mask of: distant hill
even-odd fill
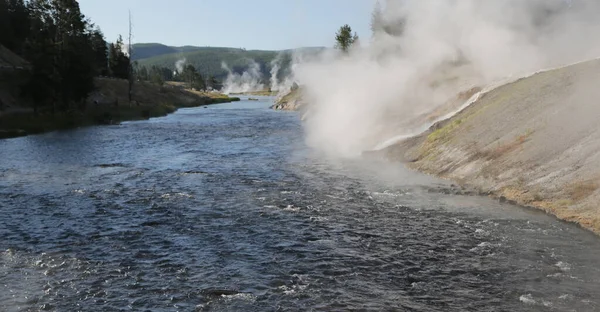
[[[133,60],[139,60],[162,55],[174,53],[188,52],[193,51],[200,49],[200,47],[190,46],[176,47],[168,46],[158,43],[141,43],[139,44],[134,44],[133,47],[134,52],[133,55]]]
[[[177,61],[185,59],[187,64],[191,64],[195,67],[204,75],[213,75],[219,79],[222,79],[227,76],[227,71],[222,68],[221,64],[225,62],[231,70],[240,74],[247,70],[250,64],[254,61],[260,64],[261,70],[266,81],[270,78],[271,62],[280,54],[283,60],[282,69],[278,75],[284,75],[288,71],[292,53],[297,50],[272,51],[258,50],[248,50],[237,48],[213,47],[197,47],[193,46],[173,47],[155,43],[147,43],[133,45],[134,50],[133,57],[142,66],[155,66],[165,67],[175,70],[175,65]],[[315,53],[324,49],[322,48],[301,48],[310,53]]]

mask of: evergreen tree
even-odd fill
[[[56,29],[53,21],[48,14],[48,9],[45,2],[37,0],[29,2],[31,31],[24,45],[23,57],[30,62],[32,68],[29,81],[24,87],[24,91],[31,98],[35,113],[41,107],[52,105],[52,110],[55,111],[56,107],[56,101],[59,85],[60,77],[55,65],[58,58],[57,46],[54,41]]]
[[[91,36],[91,42],[94,53],[95,63],[97,75],[104,76],[109,76],[108,61],[108,47],[103,34],[100,29],[97,28],[92,31]]]
[[[173,81],[173,77],[174,75],[172,70],[166,67],[162,67],[158,70],[160,70],[162,76],[165,81]]]
[[[201,74],[200,72],[197,72],[195,76],[194,82],[193,85],[194,89],[199,90],[206,91],[207,87],[206,86],[206,82],[204,78]]]
[[[30,32],[30,12],[24,0],[0,0],[0,43],[10,50],[20,55],[23,51],[24,43]]]
[[[137,71],[137,76],[140,81],[148,81],[149,79],[149,75],[148,70],[146,66],[141,66]]]
[[[372,14],[371,18],[371,22],[370,26],[372,31],[372,36],[374,37],[383,30],[384,26],[383,15],[383,13],[381,5],[379,1],[378,0],[375,4]]]
[[[150,81],[153,83],[158,85],[161,86],[164,84],[165,80],[163,76],[163,73],[160,68],[156,66],[152,66],[150,70],[149,77]]]
[[[208,87],[214,90],[219,90],[222,88],[222,84],[217,79],[214,75],[210,75],[207,81],[207,87]]]
[[[352,34],[352,30],[350,26],[346,24],[340,28],[336,34],[335,38],[336,42],[335,47],[345,53],[348,53],[350,48],[353,44],[357,43],[359,39],[358,35],[356,33]]]
[[[125,54],[124,49],[124,45],[123,41],[122,36],[119,36],[116,42],[109,45],[108,52],[108,63],[110,74],[113,77],[123,79],[128,79],[129,75],[129,57]]]
[[[192,89],[201,90],[206,90],[206,84],[202,76],[196,69],[193,65],[189,64],[184,67],[184,68],[181,74],[183,81],[187,83],[188,88]]]
[[[106,45],[101,31],[93,26],[81,12],[78,2],[74,0],[0,0],[0,43],[29,62],[30,72],[27,83],[22,88],[25,94],[31,98],[35,112],[45,106],[51,107],[53,112],[60,110],[69,110],[73,108],[82,107],[89,94],[94,89],[94,77],[107,71]]]
[[[70,109],[73,104],[82,105],[94,86],[93,78],[96,74],[93,48],[91,37],[91,28],[85,17],[81,12],[77,0],[32,0],[27,3],[30,28],[24,45],[22,55],[33,65],[33,72],[27,88],[29,94],[34,100],[35,105],[48,103],[52,103],[52,111]]]

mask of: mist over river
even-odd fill
[[[180,110],[166,117],[114,126],[92,127],[0,141],[0,311],[280,311],[600,311],[600,239],[589,232],[536,211],[499,203],[485,197],[454,195],[451,184],[404,169],[403,165],[368,159],[328,159],[305,146],[301,122],[295,113],[269,110],[271,98]]]

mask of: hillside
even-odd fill
[[[518,204],[540,208],[564,220],[575,222],[600,234],[600,128],[598,124],[600,109],[597,100],[600,96],[597,82],[600,78],[600,61],[595,60],[537,74],[497,88],[480,95],[479,99],[451,118],[436,124],[423,134],[403,141],[384,150],[388,157],[405,161],[413,168],[453,180],[463,185],[476,188],[480,193],[489,194]]]
[[[293,53],[300,52],[306,55],[317,54],[325,48],[317,47],[309,47],[290,50],[275,51],[255,50],[246,50],[237,48],[215,47],[197,47],[193,46],[173,47],[155,43],[134,44],[134,59],[138,61],[139,65],[148,67],[153,66],[165,67],[175,71],[176,62],[183,59],[188,63],[199,69],[202,74],[207,76],[212,75],[220,79],[226,78],[228,72],[221,67],[223,62],[227,64],[231,70],[240,74],[247,70],[252,61],[254,61],[260,64],[262,74],[266,81],[270,78],[271,62],[279,56],[281,59],[281,69],[278,74],[280,78],[286,76],[289,72],[289,68],[292,58]]]
[[[141,43],[139,44],[134,44],[133,47],[134,52],[133,54],[132,60],[138,60],[167,54],[176,53],[181,53],[195,51],[201,49],[200,47],[190,46],[176,47],[168,46],[158,43]]]
[[[246,70],[253,60],[261,65],[261,71],[264,77],[270,77],[271,61],[275,59],[279,52],[275,51],[248,51],[240,49],[228,48],[218,48],[206,47],[184,52],[178,52],[160,55],[148,58],[138,60],[139,64],[143,66],[153,66],[166,67],[174,70],[176,62],[180,60],[185,59],[188,64],[191,64],[198,69],[205,75],[213,75],[218,78],[221,79],[227,76],[227,71],[222,68],[223,61],[235,72],[241,73]]]

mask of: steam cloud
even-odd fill
[[[264,90],[265,86],[262,82],[263,76],[261,70],[260,64],[251,59],[248,69],[241,74],[236,73],[231,70],[226,63],[222,63],[222,68],[228,72],[228,76],[224,82],[222,92],[226,94],[247,92]]]
[[[389,138],[414,131],[409,121],[445,103],[460,92],[476,86],[484,87],[507,77],[517,77],[540,69],[559,66],[599,56],[600,42],[594,39],[600,31],[600,1],[588,0],[499,0],[491,1],[469,0],[445,0],[433,1],[411,0],[389,0],[384,3],[381,19],[382,26],[367,47],[353,49],[347,56],[331,49],[317,59],[298,63],[293,70],[294,78],[306,89],[306,97],[311,104],[311,116],[306,123],[307,143],[337,156],[353,156],[370,149]]]
[[[183,72],[185,64],[186,64],[187,60],[186,58],[184,58],[177,60],[175,64],[176,72],[177,74],[181,74]]]
[[[121,45],[121,51],[124,55],[129,56],[129,44],[125,43]],[[133,51],[133,47],[132,45],[132,49]]]
[[[310,49],[298,49],[288,55],[287,52],[281,53],[271,62],[270,81],[270,86],[272,91],[276,91],[278,97],[286,95],[294,84],[297,83],[297,78],[294,73],[301,64],[313,62],[320,60],[322,55],[322,50],[315,50],[308,48]],[[285,58],[290,58],[289,62],[285,62]],[[278,79],[283,75],[283,79]]]
[[[270,87],[272,91],[276,91],[280,89],[280,82],[278,78],[278,75],[281,68],[281,64],[282,60],[281,54],[278,54],[276,58],[271,61],[271,67],[270,76],[271,74],[270,83]]]

